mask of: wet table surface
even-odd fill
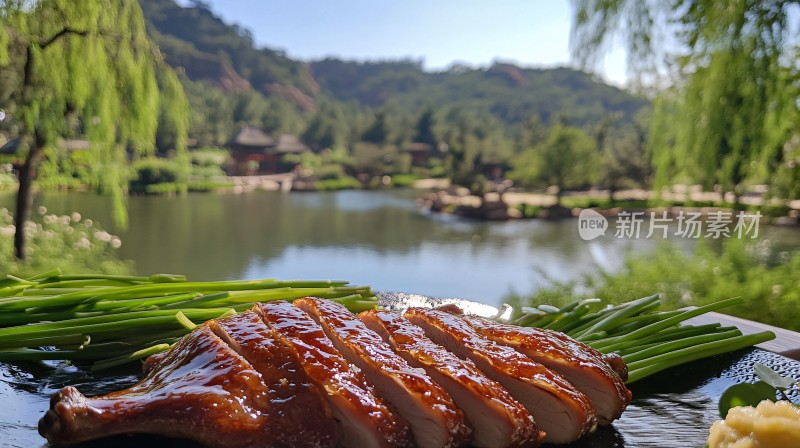
[[[770,351],[755,348],[697,361],[665,371],[632,385],[634,399],[621,418],[611,426],[603,428],[575,443],[571,447],[703,447],[709,428],[718,417],[717,404],[719,396],[729,386],[738,383],[756,381],[752,366],[757,362],[767,365],[784,375],[800,380],[800,362]],[[49,396],[62,387],[72,385],[87,395],[100,395],[129,386],[137,381],[137,366],[100,373],[94,373],[63,363],[52,362],[48,363],[14,365],[0,363],[0,446],[26,448],[48,446],[37,433],[36,424],[48,407]],[[81,447],[164,447],[173,448],[198,446],[190,442],[151,436],[122,436],[81,445]],[[414,296],[389,294],[382,297],[386,304],[436,305],[443,302]],[[488,315],[492,310],[481,305],[475,305]]]

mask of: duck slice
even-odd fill
[[[320,326],[300,309],[287,302],[277,301],[255,306],[254,310],[274,332],[280,342],[287,346],[310,380],[323,391],[336,419],[341,425],[342,436],[341,445],[349,447],[413,447],[410,429],[406,421],[398,415],[390,411],[385,401],[376,395],[374,390],[362,373],[352,368],[335,348]]]
[[[512,348],[498,344],[483,337],[462,318],[443,311],[419,308],[411,308],[404,313],[405,317],[423,329],[429,338],[461,357],[471,359],[487,376],[503,385],[533,416],[539,428],[545,432],[544,443],[569,443],[594,430],[596,423],[594,410],[588,398],[559,374],[529,359]]]
[[[67,387],[52,395],[50,409],[39,422],[39,433],[54,445],[68,445],[119,434],[153,434],[194,440],[203,445],[223,448],[268,447],[280,444],[285,440],[272,406],[272,394],[252,366],[217,337],[208,326],[203,325],[182,339],[162,357],[158,365],[151,365],[149,372],[140,382],[130,388],[95,398],[87,398],[72,387]],[[298,446],[286,442],[285,446]]]
[[[297,446],[336,446],[340,436],[338,426],[328,405],[317,386],[312,383],[288,348],[277,340],[272,329],[267,326],[256,313],[250,311],[215,321],[209,321],[210,328],[233,349],[248,361],[261,375],[263,381],[271,393],[271,406],[282,436],[276,441],[276,445]]]
[[[561,333],[544,329],[522,327],[499,323],[486,319],[471,317],[465,317],[468,323],[483,336],[497,343],[511,347],[535,361],[561,374],[590,399],[595,409],[600,425],[606,425],[620,416],[631,400],[632,394],[626,387],[623,380],[612,368],[600,352]]]
[[[464,413],[467,421],[473,430],[472,446],[483,448],[517,447],[538,445],[543,434],[538,431],[534,421],[529,412],[518,402],[498,383],[485,376],[472,361],[462,359],[428,339],[421,328],[411,323],[396,312],[369,310],[358,315],[365,325],[377,333],[390,345],[392,349],[413,367],[424,369],[431,378],[448,392],[456,404]]]
[[[428,377],[424,370],[412,368],[385,343],[378,334],[370,330],[353,314],[342,305],[329,300],[313,298],[301,298],[293,303],[319,322],[334,345],[348,361],[357,366],[371,383],[392,403],[399,414],[408,420],[417,446],[423,448],[459,447],[469,442],[470,431],[461,412],[444,389]]]

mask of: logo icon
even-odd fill
[[[586,241],[592,240],[602,235],[605,235],[609,225],[607,219],[595,210],[587,209],[583,209],[580,213],[578,219],[578,230],[581,238]]]

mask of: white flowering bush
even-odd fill
[[[17,188],[18,183],[16,178],[17,177],[9,173],[4,172],[4,169],[0,165],[0,190],[13,189]]]
[[[67,215],[48,214],[45,207],[40,207],[32,213],[34,219],[26,223],[26,232],[28,260],[23,263],[16,260],[13,254],[13,238],[16,230],[12,214],[6,208],[0,208],[0,276],[12,273],[22,275],[34,274],[59,267],[64,273],[91,273],[124,274],[132,272],[132,263],[121,261],[116,253],[123,243],[120,238],[104,230],[90,219],[84,219],[78,212]]]

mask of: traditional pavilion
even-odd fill
[[[282,162],[282,157],[287,154],[299,154],[309,149],[296,136],[287,134],[279,136],[277,140],[271,137],[258,128],[248,125],[240,129],[225,145],[229,150],[234,163],[232,175],[258,175],[273,174],[290,171],[294,166]]]

